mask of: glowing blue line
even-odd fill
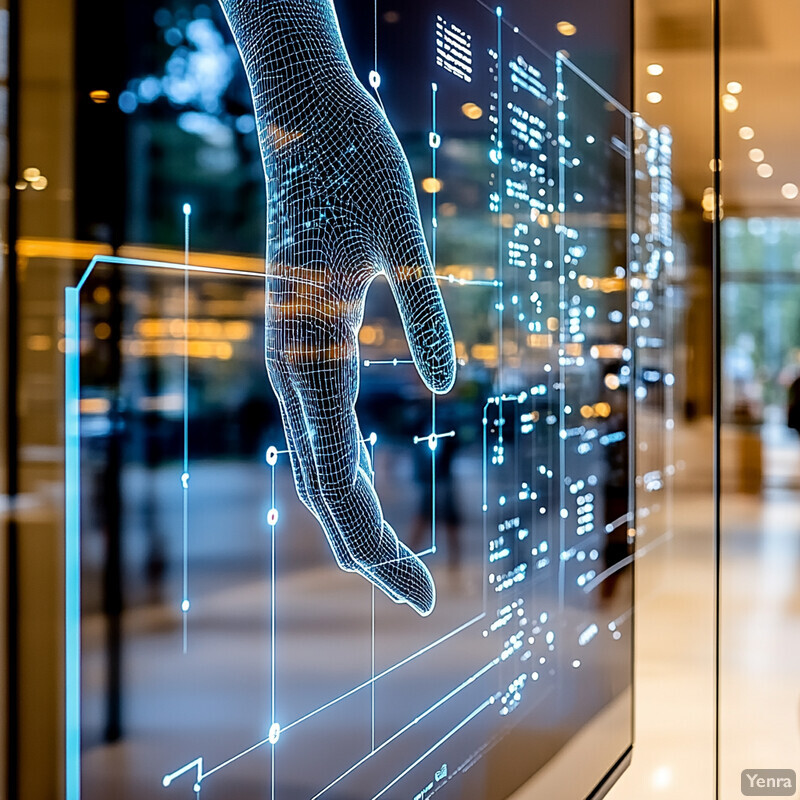
[[[276,560],[275,556],[276,540],[276,521],[273,515],[271,523],[271,613],[271,693],[270,707],[271,711],[271,731],[276,722],[275,698],[276,694],[276,580]],[[275,509],[275,466],[274,463],[271,467],[271,508]],[[274,747],[272,764],[273,774],[272,784],[274,797]]]
[[[476,673],[465,680],[458,686],[408,723],[380,745],[377,749],[373,748],[373,752],[364,757],[353,765],[346,771],[310,799],[316,800],[381,750],[459,693],[465,688],[473,683],[495,666],[500,663],[500,657],[494,659]]]
[[[429,442],[436,441],[443,438],[451,438],[456,436],[456,432],[454,430],[440,434],[434,433],[427,436],[413,436],[413,444],[418,444],[422,442]]]
[[[396,366],[400,364],[413,364],[413,360],[409,359],[396,359],[384,360],[377,360],[377,361],[368,359],[364,360],[363,365],[365,367],[380,365],[385,365]]]
[[[200,784],[206,775],[203,772],[203,757],[198,758],[182,767],[178,770],[163,777],[162,784],[165,788],[170,786],[175,779],[196,768],[196,776],[195,791],[197,791]]]
[[[566,91],[561,56],[556,57],[557,96],[557,120],[559,163],[558,167],[559,177],[559,197],[558,208],[563,220],[566,216],[565,191],[566,172],[565,121],[566,117],[565,106]],[[564,341],[566,297],[566,286],[564,261],[565,251],[565,227],[562,223],[558,237],[559,249],[559,354]],[[562,388],[559,394],[559,431],[565,430],[565,391],[566,369],[563,359],[559,357],[559,381]],[[558,584],[559,608],[563,610],[565,597],[566,563],[559,558]],[[559,513],[559,552],[565,551],[566,531],[565,518]],[[565,508],[566,494],[566,486],[564,480],[559,480],[559,512]],[[563,466],[566,462],[566,440],[559,435],[559,463]]]
[[[414,768],[430,755],[456,733],[473,719],[480,714],[483,710],[494,702],[494,697],[490,697],[474,710],[457,725],[430,748],[412,764],[399,774],[396,778],[377,794],[373,796],[372,800],[377,800]]]
[[[282,728],[282,733],[351,696],[365,687],[374,683],[415,658],[429,651],[440,644],[465,630],[485,617],[487,613],[483,612],[437,640],[385,670],[381,673],[321,707]],[[258,749],[270,741],[268,736],[243,751],[218,765],[207,772],[202,772],[203,758],[199,758],[180,770],[165,777],[165,787],[176,777],[184,773],[193,767],[198,765],[198,784],[206,778]]]
[[[103,255],[96,256],[92,259],[76,287],[80,291],[96,265],[100,263],[124,265],[174,270],[186,270],[186,265],[181,263],[156,261],[157,260],[137,259]],[[266,273],[251,271],[189,265],[189,271],[207,274],[256,277],[263,280]],[[274,279],[280,276],[266,276]],[[309,281],[314,285],[319,285]]]
[[[486,401],[483,411],[482,423],[483,427],[483,479],[482,510],[485,514],[488,510],[488,444],[487,440],[488,422],[488,410],[490,405],[492,405],[492,399]]]
[[[432,177],[436,182],[437,178],[437,147],[433,144],[438,144],[435,138],[438,137],[437,128],[437,96],[438,88],[435,82],[432,86],[432,129],[431,144],[432,166]],[[432,264],[435,274],[437,262],[437,231],[438,227],[437,208],[437,191],[431,192],[432,214],[432,234],[431,238],[432,252]]]
[[[436,463],[435,459],[436,453],[435,445],[438,441],[438,436],[436,432],[436,393],[431,393],[431,407],[432,421],[431,432],[429,441],[431,461],[432,498],[431,517],[431,549],[434,554],[436,551]]]
[[[556,60],[566,65],[579,77],[600,95],[605,100],[615,106],[626,118],[631,119],[634,114],[612,95],[578,67],[566,56],[561,53],[556,53]]]
[[[186,203],[183,208],[184,216],[184,332],[183,375],[183,459],[182,490],[182,568],[183,594],[181,607],[182,617],[183,653],[186,654],[188,649],[188,609],[189,605],[188,594],[188,482],[189,478],[188,461],[189,386],[188,374],[189,366],[189,341],[188,336],[189,252],[190,220],[191,208]]]
[[[451,274],[446,276],[442,275],[436,275],[437,280],[459,285],[470,285],[485,286],[502,289],[503,283],[499,280],[489,280],[467,279],[457,278]]]
[[[497,167],[498,219],[498,274],[500,285],[498,289],[498,306],[499,322],[498,345],[497,380],[498,391],[502,391],[503,377],[503,350],[504,346],[503,311],[504,307],[503,296],[504,255],[503,250],[503,200],[504,196],[503,183],[502,157],[503,117],[504,113],[503,102],[503,67],[502,44],[502,11],[498,5],[497,10],[497,36],[498,51],[497,67],[498,89],[497,126],[496,147],[499,155]],[[502,412],[500,418],[500,436],[502,441]]]
[[[373,583],[371,594],[372,605],[371,622],[371,678],[372,682],[371,689],[371,746],[372,752],[375,752],[375,658],[375,587]]]
[[[80,494],[80,325],[79,289],[66,287],[65,294],[65,514],[66,519],[65,544],[65,662],[66,669],[65,702],[65,716],[66,800],[80,800],[80,738],[81,732],[80,709]]]
[[[437,640],[429,644],[392,666],[388,668],[373,678],[364,682],[333,700],[284,727],[284,732],[351,696],[367,686],[379,680],[418,657],[424,654],[445,641],[462,632],[485,617],[485,611]]]

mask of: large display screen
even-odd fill
[[[274,205],[268,210],[266,259],[227,256],[209,246],[205,221],[228,212],[189,188],[167,215],[185,249],[169,258],[131,247],[93,261],[67,296],[68,798],[256,798],[350,800],[373,798],[502,800],[531,780],[521,797],[589,797],[623,763],[631,750],[634,496],[632,414],[635,384],[637,333],[650,324],[652,269],[667,241],[669,136],[641,126],[601,83],[609,72],[600,58],[596,80],[538,38],[537,16],[523,2],[491,7],[477,1],[382,4],[339,0],[334,6],[355,77],[406,158],[422,233],[454,341],[455,383],[426,374],[418,353],[447,343],[447,331],[431,322],[442,307],[434,292],[408,299],[396,277],[373,276],[347,361],[329,336],[323,341],[334,356],[305,381],[304,358],[319,351],[320,284],[289,294],[276,270]],[[132,119],[171,92],[178,98],[226,53],[232,70],[242,70],[222,13],[204,6],[158,9],[152,24],[175,49],[163,73],[131,79],[118,104]],[[267,129],[274,148],[289,147],[311,133],[264,123],[247,110],[225,122],[197,108],[177,115],[182,131],[201,131],[203,159],[223,158],[227,125],[250,144]],[[342,186],[367,181],[370,199],[401,192],[367,155],[340,173]],[[302,327],[275,344],[276,307]],[[355,431],[353,465],[331,444]],[[358,417],[337,413],[341,384]],[[649,215],[634,206],[634,182],[645,194]],[[307,176],[298,173],[284,188],[293,192]],[[333,230],[344,214],[329,204]]]

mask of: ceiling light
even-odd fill
[[[747,126],[742,126],[739,130],[739,135],[741,139],[746,140],[752,140],[754,137],[754,131],[751,127]]]
[[[653,91],[646,94],[646,100],[651,103],[656,104],[661,102],[663,98],[662,94],[656,91]]]
[[[790,200],[796,198],[800,192],[797,185],[793,183],[787,183],[782,186],[781,191],[783,197]]]
[[[749,151],[748,155],[751,161],[758,163],[764,160],[765,156],[764,152],[759,148],[754,148]]]
[[[656,63],[652,63],[647,66],[646,70],[649,75],[656,76],[662,75],[664,71],[664,67],[660,64]]]
[[[722,95],[721,101],[723,107],[726,111],[733,112],[737,110],[739,106],[739,102],[737,98],[732,94],[726,94],[728,93]]]
[[[562,20],[557,23],[556,27],[559,33],[565,36],[570,36],[574,35],[577,31],[576,26],[571,22]]]
[[[757,169],[757,174],[763,178],[770,178],[773,174],[773,169],[770,164],[766,163],[760,163]]]
[[[742,83],[736,81],[732,81],[727,84],[727,91],[731,94],[735,95],[741,93],[743,89]]]
[[[462,105],[461,108],[462,113],[468,118],[472,120],[476,120],[481,118],[483,114],[483,110],[476,104],[472,102],[467,102]]]

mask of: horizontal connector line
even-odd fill
[[[372,800],[377,800],[382,796],[406,775],[462,728],[470,722],[490,705],[494,702],[494,697],[490,697],[475,709],[457,725],[446,734],[413,763],[409,766],[377,794],[373,796]]]
[[[409,364],[414,364],[413,360],[409,359],[396,359],[384,360],[373,360],[367,359],[363,361],[363,366],[367,367],[383,365],[384,366],[395,366]]]
[[[462,690],[476,681],[500,662],[500,658],[495,658],[480,670],[466,680],[419,715],[359,761],[354,764],[346,771],[310,799],[316,800],[389,744],[462,691]]]
[[[433,433],[426,436],[413,436],[413,444],[418,444],[422,442],[429,442],[444,438],[451,438],[456,436],[456,432],[453,430],[443,433]]]
[[[457,278],[451,274],[446,276],[437,274],[436,277],[439,281],[455,285],[466,286],[464,285],[483,286],[496,288],[500,288],[503,286],[503,282],[498,280],[487,280],[467,279]]]
[[[237,276],[256,277],[261,279],[265,277],[263,272],[257,272],[210,267],[197,266],[174,262],[164,262],[149,260],[132,259],[112,256],[97,256],[90,262],[76,287],[80,292],[97,264],[101,263],[148,267],[163,269],[195,272],[205,274],[216,274]]]

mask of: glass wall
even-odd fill
[[[777,3],[768,9],[722,0],[721,100],[724,216],[721,229],[722,359],[721,556],[721,743],[720,776],[721,798],[736,798],[758,778],[784,778],[787,772],[771,774],[767,770],[797,770],[799,692],[796,679],[800,662],[797,635],[800,606],[798,591],[800,512],[800,424],[797,420],[800,334],[800,278],[798,254],[798,174],[795,142],[798,126],[796,115],[798,57],[783,28],[797,22],[797,10],[791,3]]]

